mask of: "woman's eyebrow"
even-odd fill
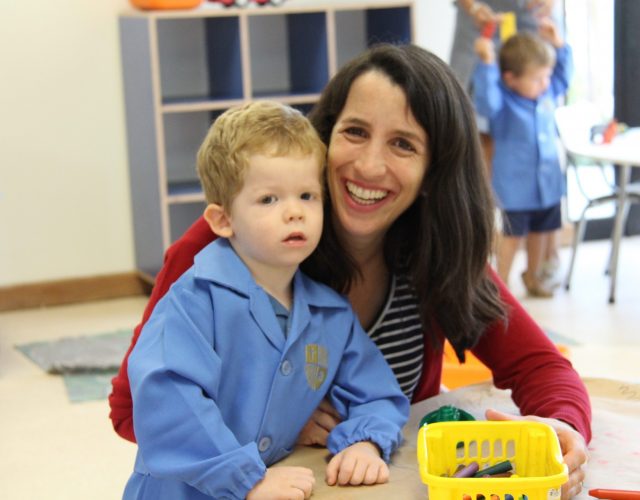
[[[419,144],[426,145],[425,141],[417,134],[411,131],[403,129],[396,129],[391,131],[393,135],[396,135],[418,142]],[[344,125],[354,125],[366,127],[370,127],[370,123],[358,117],[350,117],[348,116],[339,121]]]

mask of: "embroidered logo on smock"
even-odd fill
[[[308,384],[313,390],[319,389],[327,377],[328,359],[326,348],[317,344],[308,344],[305,348],[305,373]]]

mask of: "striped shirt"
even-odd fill
[[[407,277],[403,275],[397,276],[393,275],[390,288],[385,305],[373,326],[367,332],[369,336],[376,344],[392,369],[402,390],[410,400],[421,376],[424,356],[424,350],[423,331],[418,310],[417,297],[411,288]]]

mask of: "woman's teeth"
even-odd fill
[[[388,195],[388,191],[380,190],[365,189],[350,182],[347,182],[346,185],[348,191],[353,199],[358,203],[365,205],[370,205],[375,203],[383,199]]]

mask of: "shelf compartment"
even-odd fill
[[[329,76],[326,19],[325,12],[309,12],[311,13],[274,14],[249,17],[251,84],[252,97],[257,98],[276,97],[282,95],[305,95],[309,97],[320,93],[328,81]]]
[[[191,203],[169,205],[169,217],[171,225],[170,232],[171,241],[174,241],[180,238],[192,224],[202,216],[205,206],[204,201]]]
[[[163,115],[165,156],[167,189],[167,193],[171,197],[173,188],[185,184],[198,183],[198,178],[196,170],[196,155],[212,123],[225,110],[208,111],[177,113]]]
[[[199,180],[185,180],[172,182],[168,184],[168,188],[167,199],[170,204],[194,203],[199,202],[204,203],[205,199]]]
[[[410,9],[406,7],[382,8],[343,10],[335,12],[337,67],[339,68],[374,44],[383,42],[397,44],[406,44],[412,41]]]
[[[206,17],[208,18],[157,19],[157,30],[162,103],[168,106],[177,101],[205,101],[239,99],[243,99],[242,71],[240,41],[240,25],[238,17]]]

